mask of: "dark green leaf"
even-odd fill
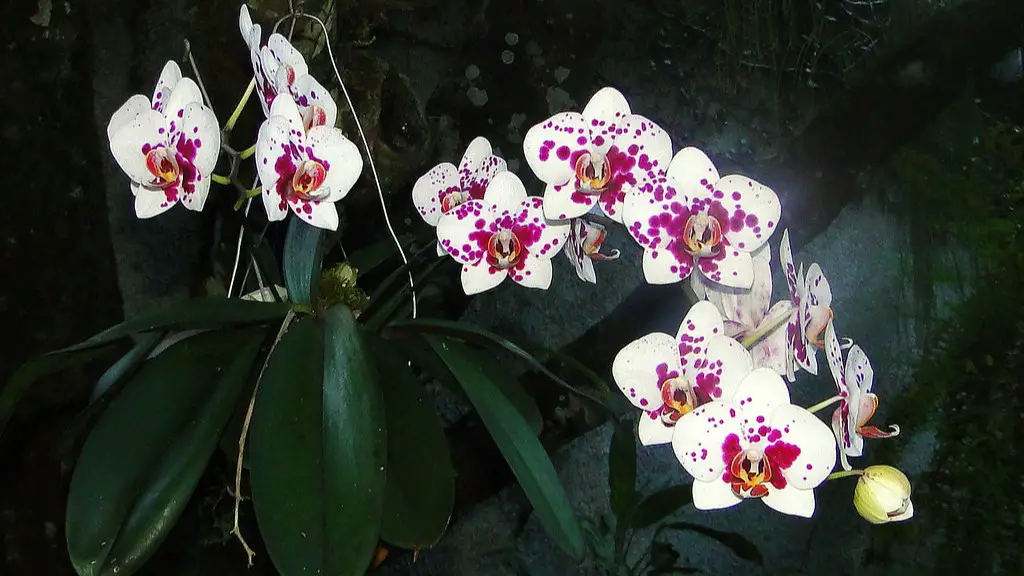
[[[1,434],[17,403],[29,387],[40,377],[84,362],[98,355],[101,351],[83,356],[75,353],[106,345],[137,333],[209,328],[215,328],[228,325],[259,324],[283,318],[290,308],[287,304],[253,302],[219,297],[193,299],[168,305],[160,309],[133,318],[97,334],[78,344],[32,359],[17,370],[0,394],[0,432]]]
[[[639,530],[655,524],[663,520],[683,507],[692,503],[692,488],[690,484],[672,486],[653,493],[645,497],[639,502],[631,515],[629,524],[631,528]]]
[[[401,313],[409,313],[411,309],[411,292],[407,277],[406,282],[395,291],[371,298],[371,303],[360,317],[360,321],[372,330],[377,330],[395,318]],[[414,267],[413,282],[417,287],[421,287],[428,277],[447,261],[441,259],[424,262],[421,266]]]
[[[578,522],[549,457],[523,417],[511,405],[509,400],[475,363],[469,360],[461,343],[431,335],[424,335],[426,340],[459,381],[498,446],[534,508],[540,522],[562,548],[571,555],[578,558],[584,553],[583,535]]]
[[[740,558],[763,566],[763,559],[758,547],[746,538],[736,533],[718,530],[697,524],[685,522],[674,522],[659,527],[659,532],[663,530],[688,531],[695,532],[717,541],[730,549]]]
[[[347,260],[348,263],[358,271],[360,275],[366,275],[387,261],[392,257],[399,255],[394,242],[389,236],[351,254]]]
[[[455,475],[441,419],[404,358],[390,345],[372,333],[364,333],[364,339],[369,343],[381,382],[387,424],[387,476],[381,538],[392,545],[413,549],[429,547],[437,543],[447,528],[454,502]]]
[[[541,372],[555,383],[587,399],[611,412],[615,411],[606,400],[571,385],[555,374],[531,354],[518,345],[505,338],[488,331],[466,323],[428,318],[418,318],[410,320],[392,322],[388,325],[386,330],[396,332],[411,332],[421,334],[439,334],[485,345],[495,345],[523,359],[532,367]]]
[[[295,303],[308,306],[316,293],[321,274],[321,268],[323,244],[323,230],[308,224],[300,218],[294,217],[290,219],[285,241],[283,261],[284,280],[290,300]]]
[[[66,520],[68,552],[80,576],[111,575],[127,576],[138,570],[162,542],[182,512],[204,470],[245,381],[262,340],[262,332],[252,330],[229,330],[206,333],[180,342],[146,364],[111,403],[86,440],[71,481]]]
[[[379,540],[385,483],[386,440],[382,400],[375,373],[349,310],[341,306],[330,309],[320,319],[304,318],[293,322],[270,356],[258,392],[252,423],[249,455],[253,501],[262,535],[273,563],[284,576],[296,576],[302,574],[363,575]]]
[[[637,471],[636,462],[636,452],[635,423],[630,419],[614,424],[610,445],[608,462],[609,468],[608,474],[610,492],[609,501],[611,510],[618,518],[622,518],[632,503],[635,496]]]
[[[135,344],[123,357],[116,362],[102,375],[93,388],[89,402],[94,402],[119,382],[132,375],[164,337],[164,333],[160,332],[140,334],[137,338]]]

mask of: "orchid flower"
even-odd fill
[[[571,230],[564,253],[573,265],[579,278],[586,282],[596,284],[596,274],[593,263],[594,260],[604,261],[617,259],[620,255],[620,251],[616,249],[602,254],[601,249],[607,234],[605,227],[595,222],[591,222],[578,217],[571,221]]]
[[[458,167],[451,163],[442,163],[435,166],[415,182],[412,193],[413,201],[420,215],[429,226],[436,227],[442,215],[450,211],[459,205],[470,200],[481,200],[491,180],[498,174],[507,171],[506,161],[492,153],[492,147],[486,138],[478,137],[469,144]],[[437,251],[439,256],[448,254],[439,242]]]
[[[900,434],[900,427],[893,424],[888,432],[867,424],[876,411],[879,403],[878,397],[871,392],[873,381],[873,369],[866,355],[858,345],[851,346],[844,365],[840,343],[836,335],[833,323],[829,323],[825,329],[825,349],[830,368],[841,400],[832,417],[832,428],[840,448],[841,464],[845,470],[852,470],[847,457],[860,457],[863,453],[864,438],[888,438]]]
[[[548,289],[552,278],[551,259],[564,247],[569,233],[569,223],[545,219],[542,208],[543,201],[540,197],[528,196],[522,182],[514,173],[505,171],[497,174],[490,180],[482,200],[469,200],[460,204],[440,217],[437,228],[439,244],[456,260],[462,263],[461,282],[466,294],[474,294],[494,288],[509,276],[518,284],[531,288]]]
[[[644,248],[643,269],[648,283],[667,284],[687,279],[695,265],[708,280],[733,288],[751,288],[754,274],[751,253],[766,243],[775,229],[781,213],[781,205],[775,191],[740,174],[721,177],[711,161],[701,150],[689,147],[678,152],[672,160],[664,177],[655,178],[627,194],[623,207],[623,221],[632,236]]]
[[[337,106],[330,94],[308,71],[308,67],[301,53],[281,34],[273,33],[269,38],[266,46],[260,47],[261,37],[261,26],[253,23],[247,7],[243,3],[239,17],[239,29],[250,53],[250,60],[255,74],[255,84],[265,116],[270,117],[272,104],[278,94],[289,94],[298,106],[303,126],[307,131],[314,126],[335,126],[337,119]]]
[[[705,301],[693,305],[683,320],[675,336],[658,332],[649,334],[626,345],[615,357],[612,367],[613,378],[622,393],[635,407],[645,410],[638,424],[638,437],[643,446],[669,443],[680,423],[689,419],[694,410],[709,403],[730,398],[740,382],[752,369],[752,361],[748,352],[736,341],[724,335],[722,318],[712,304]]]
[[[723,317],[725,334],[744,344],[750,350],[755,368],[767,367],[782,375],[787,374],[787,332],[784,328],[796,309],[789,300],[780,301],[769,307],[772,291],[771,254],[769,244],[764,245],[752,253],[754,279],[750,289],[744,290],[728,287],[708,281],[703,275],[693,273],[690,277],[691,286],[699,299],[705,299],[714,304]]]
[[[546,217],[554,219],[569,219],[583,216],[597,204],[612,221],[621,222],[621,207],[625,193],[638,182],[665,170],[671,157],[671,142],[667,133],[645,117],[631,113],[629,105],[624,96],[613,88],[607,87],[597,91],[582,112],[561,112],[530,128],[524,139],[524,151],[527,162],[539,179],[545,182],[544,209]]]
[[[780,246],[780,260],[785,273],[791,301],[797,312],[790,321],[787,329],[788,351],[787,379],[794,381],[794,370],[799,367],[804,369],[811,374],[817,375],[816,349],[824,346],[821,337],[827,325],[831,323],[833,316],[831,307],[832,295],[829,283],[817,263],[812,263],[805,278],[802,264],[798,269],[794,264],[787,230],[785,229]]]
[[[769,369],[761,368],[749,373],[738,386],[731,400],[711,403],[698,409],[677,424],[672,439],[674,453],[686,471],[693,476],[693,504],[697,509],[708,510],[731,507],[746,499],[759,498],[769,507],[782,513],[805,517],[813,516],[815,505],[813,489],[826,479],[836,463],[836,446],[829,427],[807,410],[792,404],[786,384],[779,375]]]
[[[117,163],[131,180],[131,189],[135,197],[135,211],[138,218],[151,218],[168,210],[180,201],[189,210],[201,211],[208,196],[212,172],[219,156],[221,136],[215,113],[203,103],[199,88],[191,79],[183,78],[176,63],[169,61],[163,69],[151,99],[141,94],[130,97],[111,117],[107,130],[111,151]]]
[[[286,215],[289,207],[301,218],[315,227],[331,230],[337,230],[338,214],[334,203],[346,196],[360,175],[363,162],[355,145],[345,137],[339,129],[329,126],[316,126],[305,132],[296,104],[289,96],[281,95],[274,100],[269,117],[260,127],[256,145],[256,167],[262,186],[263,202],[270,221],[282,220]]]

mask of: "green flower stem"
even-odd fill
[[[246,90],[236,106],[232,114],[229,118],[223,129],[223,132],[230,132],[233,128],[250,97],[255,87],[255,77],[253,77],[247,87]]]
[[[222,185],[230,185],[231,181],[229,177],[216,174],[212,174],[211,179],[215,182]]]
[[[239,198],[236,202],[234,206],[234,210],[237,211],[241,209],[243,205],[246,201],[259,195],[262,191],[262,187],[255,187],[257,188],[249,189],[245,190],[244,195]]]
[[[256,149],[256,144],[253,145],[239,153],[239,158],[244,160],[250,157],[255,153]]]
[[[787,323],[796,312],[796,308],[784,314],[780,314],[770,322],[764,326],[757,329],[741,341],[741,343],[747,351],[769,334],[770,334],[783,325]]]
[[[836,395],[812,406],[806,409],[809,412],[814,413],[823,409],[831,405],[844,399],[844,396]]]
[[[851,470],[849,471],[843,471],[835,472],[829,475],[826,479],[828,481],[847,477],[854,476],[860,476],[864,474],[864,470]]]

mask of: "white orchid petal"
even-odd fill
[[[806,490],[816,487],[824,481],[834,468],[837,460],[836,444],[832,430],[815,415],[800,407],[790,404],[786,404],[778,407],[773,411],[769,420],[770,427],[782,433],[779,442],[786,444],[789,450],[794,446],[800,449],[791,465],[781,471],[790,486]],[[767,453],[772,450],[772,445],[764,449]]]
[[[644,336],[629,343],[617,353],[612,364],[613,379],[625,397],[636,407],[648,411],[658,410],[664,405],[660,385],[664,380],[679,376],[679,360],[676,339],[668,334],[656,332]]]
[[[740,428],[740,412],[737,406],[727,403],[714,402],[705,405],[679,419],[676,423],[672,441],[673,452],[685,470],[699,482],[721,481],[722,474],[726,467],[724,460],[724,445],[729,435],[739,438]]]
[[[154,177],[147,168],[146,151],[166,143],[166,121],[160,113],[146,108],[127,121],[122,114],[117,119],[120,126],[110,139],[110,146],[113,157],[119,166],[132,181],[142,183],[149,183]],[[130,99],[121,109],[134,105]]]
[[[679,193],[690,198],[705,198],[710,196],[710,188],[721,178],[711,159],[702,151],[694,147],[686,147],[676,153],[670,163],[667,173],[667,177],[672,186],[676,188]]]
[[[773,509],[784,514],[809,518],[813,516],[815,505],[814,493],[810,490],[803,490],[792,487],[788,487],[784,489],[772,489],[767,495],[762,498],[764,504]]]
[[[482,201],[471,200],[456,207],[445,214],[440,218],[437,228],[437,240],[451,256],[463,264],[474,264],[481,261],[486,253],[486,247],[474,238],[474,234],[482,229],[488,229],[492,223],[492,210],[490,206]],[[482,220],[483,224],[478,228],[478,222]]]
[[[508,269],[507,271],[512,280],[524,287],[547,290],[551,283],[553,275],[552,265],[550,259],[544,259],[528,256],[522,260],[519,264]]]
[[[435,166],[415,182],[412,192],[413,202],[424,221],[431,226],[437,226],[442,214],[442,201],[446,195],[459,192],[459,177],[458,170],[453,163],[442,163]]]
[[[521,179],[513,172],[503,172],[496,175],[490,182],[484,194],[484,200],[491,205],[499,212],[514,212],[527,198],[527,193]]]
[[[572,152],[588,149],[589,142],[586,137],[589,132],[589,127],[582,114],[570,112],[564,112],[555,115],[529,129],[524,139],[524,155],[531,169],[539,179],[547,184],[563,184],[569,181],[576,168],[571,162]]]
[[[345,197],[350,191],[360,176],[363,166],[363,161],[355,144],[345,137],[339,129],[326,125],[311,128],[306,136],[308,147],[308,155],[324,164],[327,169],[326,176],[316,193],[326,193],[325,201],[335,202]]]
[[[731,486],[727,483],[720,479],[707,482],[694,481],[692,489],[692,497],[694,507],[699,510],[714,510],[727,508],[739,504],[743,499],[735,495],[732,491]]]
[[[508,270],[495,268],[491,266],[485,261],[482,260],[473,264],[465,264],[463,265],[460,277],[464,292],[468,295],[477,294],[489,290],[499,285],[508,275]]]
[[[720,252],[717,256],[709,258],[700,258],[697,262],[697,266],[702,274],[711,281],[728,287],[744,289],[750,289],[754,279],[753,264],[750,254],[733,248],[729,246],[723,246]]]
[[[148,188],[133,183],[133,190],[135,193],[135,199],[134,204],[136,216],[141,219],[148,219],[164,213],[175,205],[177,201],[168,199],[164,190]]]
[[[671,284],[684,280],[691,274],[693,266],[692,260],[676,260],[671,252],[660,249],[654,250],[644,250],[642,264],[645,280],[650,284]]]
[[[751,252],[765,244],[777,226],[781,215],[781,204],[775,192],[766,186],[747,177],[738,175],[729,175],[719,180],[715,190],[722,192],[721,204],[728,214],[728,222],[722,222],[724,234],[730,245],[740,250]]]
[[[640,415],[638,426],[638,439],[643,446],[650,446],[667,444],[672,441],[675,426],[666,424],[662,419],[659,414],[650,412],[645,412]]]

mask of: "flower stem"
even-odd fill
[[[250,157],[255,153],[256,149],[256,144],[253,145],[246,149],[241,151],[239,154],[240,159],[244,160]]]
[[[838,479],[853,476],[859,476],[864,474],[864,470],[852,470],[848,471],[843,471],[835,472],[826,477],[826,481]]]
[[[837,395],[822,401],[806,409],[809,412],[814,413],[823,409],[831,405],[844,399],[844,396]]]
[[[211,174],[211,179],[215,182],[222,185],[230,185],[231,181],[229,177],[216,174]]]
[[[246,201],[251,199],[259,195],[262,191],[262,187],[257,187],[245,190],[244,195],[240,197],[234,206],[234,210],[236,211],[242,208],[242,206]]]
[[[796,307],[784,314],[780,314],[762,327],[760,327],[753,332],[740,343],[748,350],[751,348],[767,335],[773,332],[784,324],[788,323],[792,316],[796,311]]]
[[[243,95],[237,104],[232,114],[229,118],[223,129],[223,132],[230,132],[233,128],[252,93],[255,87],[255,77],[251,79],[251,80]]]

